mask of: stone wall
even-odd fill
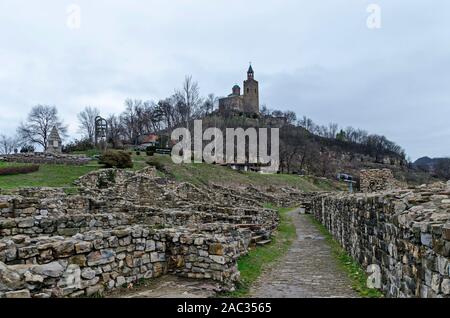
[[[182,276],[201,279],[213,279],[221,282],[226,286],[232,286],[239,276],[235,260],[240,254],[245,253],[251,237],[249,230],[215,232],[214,234],[198,232],[187,229],[169,230],[157,230],[140,226],[126,228],[117,228],[111,231],[95,231],[76,235],[71,238],[56,237],[33,239],[20,235],[0,240],[0,297],[14,297],[18,295],[29,295],[35,297],[69,297],[89,296],[107,289],[119,288],[142,279],[158,277],[169,272]]]
[[[19,154],[3,155],[0,159],[7,162],[29,163],[36,164],[53,164],[76,165],[85,165],[91,160],[83,155],[72,155],[56,153],[17,153]]]
[[[310,208],[316,219],[326,226],[335,238],[364,268],[374,265],[368,269],[376,273],[377,265],[380,271],[380,289],[389,297],[420,297],[424,298],[443,297],[450,298],[450,258],[450,188],[442,183],[405,190],[393,190],[389,192],[365,194],[320,194],[312,198]]]
[[[379,191],[390,190],[401,187],[401,184],[395,179],[393,174],[390,169],[371,169],[367,170],[360,170],[360,188],[361,192],[375,192]]]

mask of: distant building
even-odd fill
[[[260,113],[259,102],[259,84],[254,78],[254,72],[251,64],[247,73],[247,80],[244,81],[244,88],[242,96],[241,93],[241,88],[236,84],[232,89],[232,93],[227,97],[223,98],[219,100],[219,112],[223,114],[234,112],[241,113],[250,114],[255,115]]]
[[[46,152],[51,153],[62,153],[62,140],[60,136],[56,127],[57,126],[54,126],[48,138],[47,144],[47,148]]]

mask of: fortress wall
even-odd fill
[[[352,257],[373,273],[372,278],[379,278],[380,289],[389,297],[419,297],[423,298],[450,297],[450,189],[444,184],[436,184],[430,186],[413,189],[364,194],[323,194],[313,197],[309,208],[314,217],[323,224]]]

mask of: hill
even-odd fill
[[[252,185],[258,188],[266,187],[294,187],[302,191],[325,191],[345,189],[345,185],[339,182],[310,176],[301,176],[289,174],[265,175],[254,173],[247,173],[235,171],[223,166],[203,164],[186,164],[178,165],[173,163],[170,156],[164,155],[156,155],[151,157],[134,153],[133,158],[134,165],[133,170],[141,169],[145,167],[149,164],[154,165],[158,170],[161,176],[183,182],[190,182],[197,185],[207,185],[212,183],[229,186],[243,186]],[[12,189],[27,187],[61,187],[66,189],[69,193],[74,191],[74,181],[88,172],[103,168],[95,160],[89,164],[84,166],[78,166],[51,164],[41,165],[39,171],[33,173],[21,175],[16,175],[0,176],[0,193]],[[0,162],[0,167],[4,167],[13,164],[9,163]]]

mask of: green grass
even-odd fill
[[[0,189],[13,189],[23,187],[65,187],[69,188],[73,187],[73,181],[74,181],[81,176],[100,167],[97,163],[87,165],[83,166],[61,165],[45,164],[40,166],[39,171],[29,174],[5,176],[0,176]],[[11,164],[0,163],[0,167]],[[16,165],[25,165],[23,164],[13,164]]]
[[[173,163],[170,156],[160,155],[156,155],[151,157],[144,156],[146,160],[163,167],[166,175],[180,182],[190,182],[196,185],[206,185],[213,183],[231,186],[238,185],[271,186],[275,187],[286,186],[291,186],[299,189],[303,191],[329,191],[342,189],[342,185],[337,182],[329,180],[307,176],[301,177],[296,175],[282,174],[262,174],[251,172],[243,172],[235,171],[227,167],[202,163],[182,164],[178,165]]]
[[[262,247],[258,247],[252,250],[245,256],[241,257],[238,261],[238,268],[241,274],[241,279],[237,286],[236,291],[224,294],[223,297],[247,297],[251,286],[261,274],[265,267],[266,266],[273,264],[283,256],[287,251],[296,237],[296,229],[291,219],[287,214],[294,209],[278,208],[278,210],[280,217],[280,223],[277,231],[274,235],[270,244]],[[270,204],[265,206],[269,208],[273,208]]]
[[[90,149],[92,150],[80,151],[76,151],[71,154],[78,155],[86,155],[88,157],[92,157],[96,155],[100,155],[101,153],[101,151],[97,149]]]
[[[330,246],[332,250],[333,255],[337,260],[340,267],[346,272],[350,279],[352,284],[352,288],[359,293],[360,296],[366,298],[382,298],[383,294],[379,290],[373,289],[369,289],[367,286],[367,281],[368,277],[363,269],[339,244],[333,237],[329,232],[326,227],[319,222],[311,215],[309,215],[311,222],[318,228],[321,233],[325,238],[327,242]]]
[[[0,176],[0,189],[9,190],[24,187],[64,187],[67,194],[73,194],[78,192],[72,183],[80,177],[94,170],[102,168],[95,160],[86,165],[82,166],[68,165],[42,164],[40,167],[39,171],[28,174],[4,176]],[[141,156],[133,155],[133,161],[134,165],[132,170],[140,170],[147,166],[146,162],[147,158],[146,155],[141,153]],[[14,163],[0,162],[0,167],[22,166],[29,165],[24,163]],[[86,154],[92,156],[99,152],[95,150],[87,152],[78,152],[78,154]]]

